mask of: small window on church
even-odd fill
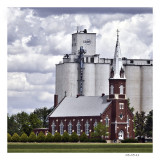
[[[106,119],[106,126],[109,126],[109,120],[107,116]]]
[[[51,126],[52,126],[52,135],[56,134],[55,133],[55,126],[56,126],[54,122],[54,120]]]
[[[63,135],[64,129],[63,130],[64,126],[62,121],[61,120],[60,127],[60,135]]]
[[[110,94],[114,94],[114,86],[112,84],[110,87]]]
[[[147,64],[150,64],[150,60],[147,60]]]
[[[124,103],[119,103],[119,109],[124,109]]]
[[[123,91],[123,87],[124,89],[123,85],[120,85],[119,89],[120,87],[120,94],[124,94]]]
[[[97,124],[97,120],[95,120],[94,127],[95,128],[96,127],[98,123]]]
[[[80,122],[78,120],[77,125],[77,135],[80,136]]]
[[[85,133],[88,137],[89,133],[89,126],[88,119],[85,124]]]
[[[73,123],[69,122],[68,127],[68,134],[71,135],[72,133],[72,124]]]

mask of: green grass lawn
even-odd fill
[[[152,153],[153,151],[153,146],[151,143],[147,144],[124,144],[116,144],[98,143],[8,143],[8,153],[48,153],[46,152],[55,153],[78,153]]]

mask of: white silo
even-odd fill
[[[78,87],[78,82],[77,84],[78,76],[78,64],[76,63],[62,63],[64,64],[60,64],[56,65],[56,93],[58,96],[58,102],[65,96],[65,92],[66,92],[66,96],[75,96],[77,95]]]
[[[97,63],[96,65],[95,72],[95,95],[98,96],[99,96],[103,93],[107,95],[109,95],[109,81],[108,81],[110,74],[110,64],[101,63]]]
[[[83,90],[84,96],[95,96],[95,65],[96,64],[92,63],[87,64],[87,62],[84,66],[85,70],[84,68],[84,73],[83,80],[84,78]]]
[[[142,72],[141,70],[142,75],[141,73],[142,77],[142,93],[141,102],[142,110],[147,113],[153,109],[153,67],[151,66],[142,66],[141,68]]]
[[[126,94],[128,99],[129,97],[130,101],[130,107],[134,107],[134,112],[140,112],[141,110],[140,105],[141,107],[140,99],[141,101],[141,70],[140,66],[127,66],[125,67],[126,83]]]

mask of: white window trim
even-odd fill
[[[124,109],[124,103],[119,103],[119,109]]]
[[[79,121],[78,119],[77,126],[77,135],[80,135],[81,132],[80,127],[81,126]]]
[[[52,125],[52,135],[56,134],[55,133],[55,126],[56,126],[53,120],[51,127]]]
[[[89,125],[90,127],[88,120],[87,120],[85,124],[85,133],[88,137],[89,135]]]
[[[110,94],[114,94],[114,86],[112,84],[110,87]]]
[[[108,121],[108,123],[106,123],[107,128],[109,125],[109,118],[107,116],[105,122]]]
[[[71,120],[68,125],[68,134],[71,135],[72,133],[72,125]]]
[[[59,126],[60,126],[60,135],[63,135],[64,131],[63,128],[64,130],[63,126],[64,127],[62,120]]]
[[[120,94],[122,94],[123,96],[124,92],[124,86],[121,84],[119,88],[120,88]]]

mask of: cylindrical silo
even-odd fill
[[[83,77],[84,81],[83,86],[83,92],[84,96],[95,96],[95,64],[93,63],[85,63],[84,68],[85,68],[84,70]]]
[[[110,74],[110,64],[100,63],[98,64],[96,64],[95,73],[95,95],[97,96],[101,96],[102,94],[103,93],[107,95],[109,95],[109,79],[108,81]]]
[[[141,74],[142,72],[142,96],[141,100],[142,108],[141,108],[146,114],[153,109],[153,67],[151,66],[142,66],[141,69],[142,69]]]
[[[66,96],[76,96],[78,92],[78,82],[77,84],[78,76],[78,64],[76,63],[62,63],[64,64],[60,64],[56,65],[56,93],[58,96],[58,101],[59,103],[64,96],[65,96],[65,92],[66,92]]]
[[[140,112],[140,108],[141,104],[140,99],[141,101],[141,67],[139,66],[127,66],[125,67],[126,83],[126,94],[128,99],[129,97],[130,101],[130,107],[134,107],[134,112]]]

